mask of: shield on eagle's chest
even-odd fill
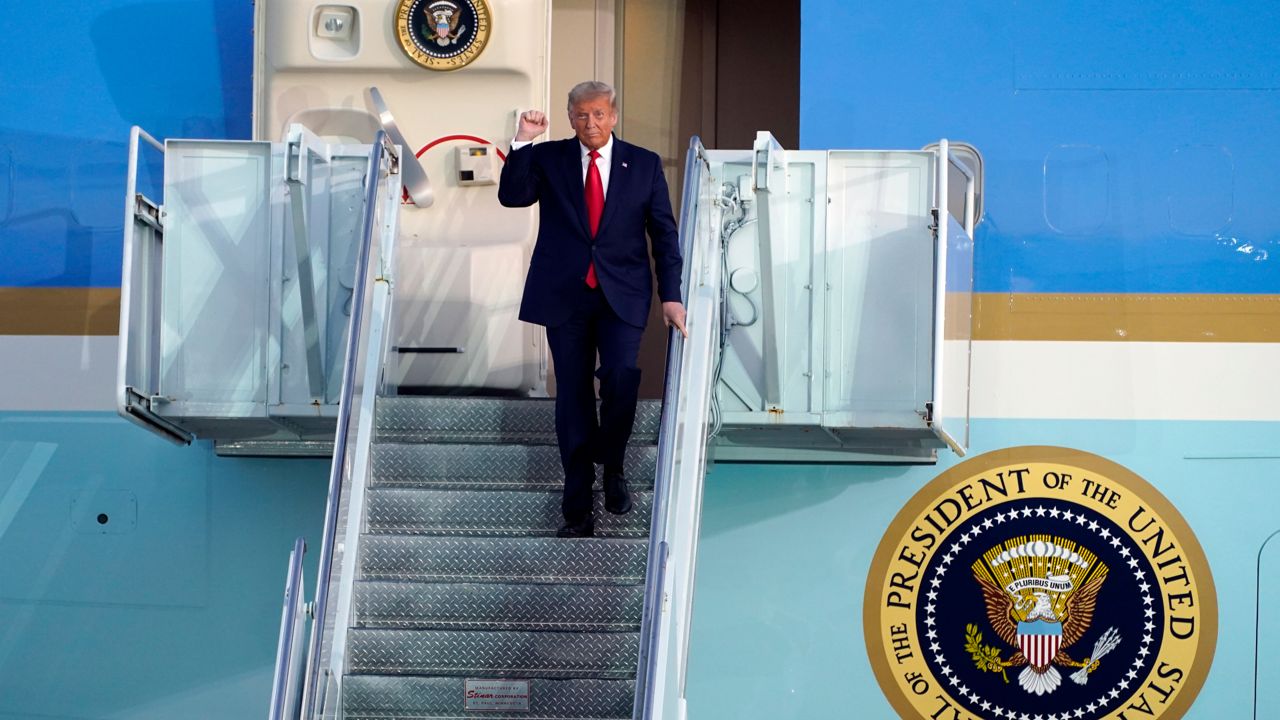
[[[1031,622],[1018,622],[1017,635],[1020,648],[1030,664],[1033,668],[1042,668],[1050,664],[1061,646],[1062,634],[1062,625],[1058,622],[1051,622],[1041,619]]]

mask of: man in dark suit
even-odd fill
[[[549,123],[542,111],[523,112],[515,140],[502,172],[498,194],[504,207],[526,207],[538,202],[540,225],[520,309],[520,320],[545,326],[556,374],[556,430],[565,477],[562,510],[565,522],[559,537],[593,536],[592,497],[596,462],[604,466],[605,509],[623,515],[633,507],[622,465],[625,449],[633,427],[639,384],[638,351],[652,296],[648,233],[665,323],[685,332],[680,290],[682,265],[677,232],[660,159],[656,154],[612,136],[617,119],[616,92],[606,83],[584,81],[569,91],[568,113],[576,138],[535,144],[530,142],[545,131]],[[600,380],[600,412],[597,420],[593,375]]]

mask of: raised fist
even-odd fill
[[[530,110],[522,113],[519,119],[516,137],[516,141],[530,141],[540,135],[547,130],[549,124],[546,116],[542,111]]]

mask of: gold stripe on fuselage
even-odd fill
[[[974,322],[972,339],[988,341],[1108,341],[1156,342],[1223,342],[1256,343],[1280,342],[1280,295],[1242,294],[1193,294],[975,293],[972,297]],[[967,297],[958,294],[947,298],[951,308],[962,309]],[[956,327],[948,323],[947,337],[957,337]]]
[[[948,295],[949,317],[946,332],[951,339],[963,337],[959,324],[965,304],[971,300],[974,320],[973,339],[988,341],[1124,341],[1147,342],[1280,342],[1280,295],[1240,294],[1132,294],[976,293]],[[0,335],[115,335],[118,331],[120,292],[119,288],[8,288],[0,288]]]
[[[46,287],[34,288],[14,287],[0,287],[0,335],[63,335],[78,336],[115,335],[119,332],[120,288]]]

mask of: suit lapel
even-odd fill
[[[615,138],[613,140],[613,148],[610,169],[609,184],[597,236],[603,235],[617,207],[624,202],[624,198],[630,193],[630,157],[629,146]]]
[[[578,219],[583,235],[590,243],[591,237],[585,203],[581,148],[576,138],[565,142],[566,151],[564,155],[563,168],[566,176],[564,181],[569,190],[570,202]]]

